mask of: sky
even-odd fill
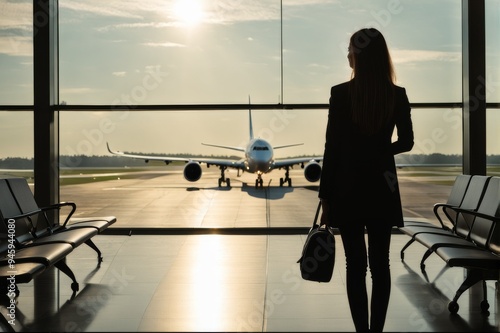
[[[390,49],[399,85],[406,87],[410,102],[461,102],[461,0],[283,0],[282,13],[279,0],[144,0],[100,1],[59,0],[59,45],[60,103],[70,105],[107,105],[101,112],[60,112],[60,152],[64,155],[107,155],[106,141],[116,150],[147,153],[227,154],[232,152],[200,145],[206,143],[241,146],[248,140],[248,110],[219,111],[159,112],[133,111],[136,105],[159,104],[247,104],[249,97],[254,104],[328,103],[330,86],[349,80],[351,73],[346,57],[350,34],[363,27],[376,27],[383,33]],[[32,1],[18,0],[14,1],[0,0],[0,105],[32,105],[32,96]],[[276,151],[277,157],[300,155],[322,155],[327,114],[326,110],[256,110],[252,112],[255,134],[271,141],[273,145],[303,143],[302,146]],[[461,154],[461,132],[459,109],[414,109],[412,113],[416,142],[412,153]],[[31,157],[33,153],[32,116],[31,112],[0,112],[0,157]],[[500,0],[487,0],[487,102],[500,102]],[[500,112],[491,109],[488,113],[487,154],[500,154]]]

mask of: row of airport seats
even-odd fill
[[[79,289],[78,283],[74,274],[65,259],[72,251],[82,244],[87,245],[97,252],[97,264],[98,268],[103,260],[101,252],[92,239],[116,222],[116,217],[112,216],[77,218],[72,217],[78,207],[72,202],[62,202],[45,207],[39,207],[36,202],[31,189],[26,179],[17,177],[0,179],[0,253],[0,297],[7,297],[11,300],[19,295],[19,290],[17,286],[20,283],[28,283],[51,267],[55,267],[68,276],[72,281],[73,298]],[[60,219],[65,221],[59,224]]]
[[[459,309],[458,300],[463,293],[478,282],[482,282],[483,290],[483,299],[480,305],[482,312],[488,312],[489,307],[486,291],[486,280],[499,280],[500,258],[500,177],[476,175],[460,175],[456,178],[446,203],[435,203],[433,211],[440,224],[438,225],[431,222],[405,220],[405,226],[398,229],[409,236],[410,240],[403,246],[400,254],[403,261],[405,250],[416,241],[427,248],[420,262],[420,267],[425,277],[425,261],[431,254],[435,253],[446,263],[447,267],[461,267],[466,269],[466,277],[448,306],[450,313],[457,313]]]

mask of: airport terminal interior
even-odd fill
[[[305,238],[301,235],[140,235],[136,236],[100,236],[96,241],[105,255],[101,268],[96,271],[96,257],[84,247],[67,259],[80,281],[81,289],[75,298],[71,299],[70,279],[61,277],[56,296],[35,289],[44,289],[43,280],[36,285],[21,285],[17,305],[15,331],[114,332],[237,332],[354,332],[345,291],[345,269],[341,245],[337,244],[337,255],[333,278],[328,284],[301,280],[296,261]],[[442,275],[443,264],[439,259],[431,258],[427,266],[429,281],[419,272],[420,247],[408,252],[406,262],[399,261],[399,250],[406,240],[404,235],[394,235],[392,245],[392,290],[385,330],[395,332],[498,332],[498,307],[495,283],[488,282],[488,299],[491,307],[488,315],[481,312],[482,288],[476,286],[459,299],[459,314],[451,315],[446,307],[465,274],[459,269],[451,269]],[[2,315],[8,315],[3,307]]]
[[[70,278],[58,271],[47,272],[31,283],[19,285],[20,293],[16,300],[14,331],[115,332],[141,331],[146,332],[274,332],[354,332],[345,289],[345,262],[341,238],[336,234],[336,258],[332,280],[326,284],[301,279],[298,263],[306,237],[305,226],[312,225],[317,202],[317,189],[309,187],[305,181],[299,181],[300,171],[291,175],[298,181],[295,188],[268,186],[264,189],[255,189],[251,184],[253,177],[247,174],[229,190],[222,191],[212,186],[217,179],[217,172],[189,191],[179,185],[185,181],[180,174],[167,176],[156,172],[136,179],[113,180],[93,183],[91,187],[75,185],[67,195],[83,205],[99,207],[107,196],[122,202],[120,208],[127,208],[131,199],[138,205],[128,209],[127,216],[132,216],[136,226],[92,237],[102,253],[103,261],[98,267],[96,252],[83,244],[67,256],[67,264],[73,271],[81,288],[73,295]],[[424,272],[419,265],[426,248],[416,242],[407,248],[403,261],[399,253],[410,237],[395,230],[392,236],[391,257],[392,291],[385,329],[394,332],[498,332],[499,310],[497,281],[487,281],[488,313],[482,312],[483,290],[479,284],[466,291],[458,300],[459,310],[455,315],[449,312],[448,305],[466,275],[466,270],[458,267],[449,268],[435,253],[427,259]],[[426,191],[434,192],[435,200],[446,195],[450,187],[439,185],[420,185],[409,177],[401,177],[401,186],[415,189],[414,193],[403,196],[403,201],[422,202],[421,212],[404,211],[409,220],[420,220],[423,215],[431,216],[432,207],[425,207]],[[148,232],[138,228],[137,223],[152,223],[151,215],[164,216],[171,213],[178,218],[201,223],[205,228],[192,227],[192,231],[179,230],[173,226],[168,230],[151,227]],[[110,208],[84,212],[85,216],[107,216]],[[248,225],[249,221],[278,226],[267,231]],[[197,208],[186,211],[186,202],[198,202]],[[164,207],[165,197],[172,198],[172,206]],[[8,319],[7,306],[3,305],[0,311]],[[296,229],[278,227],[294,222]]]
[[[500,40],[498,36],[500,4],[499,0],[399,1],[312,1],[305,4],[290,0],[227,1],[138,1],[111,2],[67,0],[0,2],[0,49],[0,67],[14,84],[0,82],[1,163],[30,159],[16,156],[33,156],[28,167],[0,167],[0,178],[25,178],[40,208],[63,202],[75,202],[74,219],[116,218],[116,222],[91,239],[102,255],[102,263],[91,246],[81,244],[64,258],[78,285],[54,265],[28,282],[18,284],[18,296],[0,301],[1,332],[355,332],[346,292],[346,265],[342,241],[336,229],[335,266],[331,282],[320,283],[302,279],[298,262],[318,205],[319,179],[306,174],[322,164],[300,149],[295,167],[280,167],[260,176],[207,161],[220,151],[210,150],[194,164],[178,151],[167,160],[152,146],[149,157],[119,156],[123,150],[136,155],[142,144],[197,145],[208,136],[227,132],[234,137],[248,130],[247,123],[238,128],[236,123],[254,115],[254,133],[263,123],[270,140],[294,131],[283,145],[319,137],[322,152],[330,82],[342,79],[339,68],[346,72],[345,41],[357,26],[375,25],[395,39],[394,63],[412,96],[411,103],[416,142],[413,154],[396,161],[405,221],[427,221],[439,227],[433,204],[447,202],[455,178],[462,174],[500,177],[498,137],[499,117]],[[456,313],[449,306],[470,270],[449,266],[433,252],[421,266],[426,247],[416,241],[401,254],[410,237],[394,227],[390,246],[391,294],[384,332],[500,332],[499,280],[492,271],[493,277],[466,290],[458,299]],[[330,46],[314,44],[322,22],[331,30]],[[178,33],[156,39],[140,29]],[[100,166],[85,165],[87,152]],[[164,10],[163,22],[148,19]],[[63,220],[68,212],[63,208],[53,220]],[[173,58],[177,51],[193,52],[182,58]],[[147,47],[143,61],[135,51]],[[217,146],[223,143],[234,147],[238,142],[209,142]],[[332,56],[331,63],[319,56],[322,52]],[[432,163],[423,163],[423,156],[435,158]],[[320,124],[307,131],[300,126]],[[29,98],[11,89],[28,92]],[[247,55],[254,46],[258,54]],[[208,119],[215,114],[218,125]],[[211,91],[200,98],[202,89]],[[262,144],[260,150],[273,150]],[[205,43],[214,36],[217,42]],[[248,77],[253,71],[259,78]]]

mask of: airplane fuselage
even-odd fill
[[[245,152],[245,167],[247,172],[254,173],[266,173],[272,170],[273,160],[274,155],[272,146],[265,140],[258,138],[250,140],[250,141],[246,147]]]

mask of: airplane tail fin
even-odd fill
[[[252,140],[254,138],[253,131],[252,119],[251,112],[251,108],[250,95],[249,97],[249,132],[250,140]]]

